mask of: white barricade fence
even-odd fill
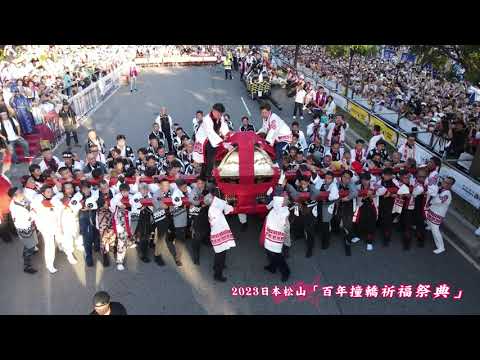
[[[195,56],[177,55],[175,56],[154,56],[143,58],[137,58],[136,61],[137,65],[158,64],[181,64],[186,63],[195,65],[196,64],[214,64],[218,61],[216,56]]]
[[[71,98],[70,102],[76,114],[81,117],[85,115],[95,108],[95,107],[114,91],[120,87],[120,77],[122,70],[121,65],[120,67],[103,77],[94,82],[77,94]]]

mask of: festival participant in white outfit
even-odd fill
[[[427,205],[431,197],[437,195],[439,190],[439,173],[441,164],[441,160],[436,157],[432,157],[427,164],[427,169],[429,172],[426,182],[427,187],[426,202]],[[427,223],[426,230],[430,230],[428,220]]]
[[[286,201],[285,196],[274,196],[272,202],[267,206],[271,209],[265,220],[264,227],[261,236],[261,241],[265,249],[270,264],[263,268],[271,273],[275,273],[278,266],[281,273],[283,282],[287,281],[290,274],[290,270],[285,260],[282,250],[285,239],[287,236],[286,232],[288,222],[289,210],[285,203]]]
[[[174,126],[172,117],[168,113],[166,107],[162,106],[160,109],[160,113],[154,122],[158,124],[160,128],[160,130],[163,134],[164,141],[164,145],[168,145],[168,151],[175,151],[175,146],[174,148],[173,140]]]
[[[261,116],[263,121],[262,128],[257,131],[257,134],[265,133],[267,143],[268,143],[275,148],[276,161],[279,166],[281,165],[283,152],[292,141],[292,132],[289,126],[277,115],[272,112],[270,104],[264,103],[260,106]]]
[[[353,218],[356,235],[351,241],[353,243],[359,242],[361,237],[366,237],[367,247],[367,251],[373,251],[373,245],[374,235],[376,231],[376,223],[378,216],[379,197],[376,194],[376,188],[370,174],[367,172],[363,172],[360,176],[360,182],[357,188],[357,196]]]
[[[437,248],[433,251],[435,254],[439,254],[445,251],[444,243],[442,235],[440,231],[440,226],[447,212],[452,199],[451,188],[455,183],[455,179],[452,177],[446,177],[443,181],[437,195],[431,197],[427,203],[426,208],[426,216],[427,222],[431,230],[434,241]]]
[[[366,161],[367,152],[364,146],[365,143],[363,139],[357,139],[355,145],[355,147],[350,150],[351,158],[352,163],[354,161],[358,162],[363,165]]]
[[[374,125],[373,130],[373,136],[370,138],[367,150],[367,154],[372,150],[376,148],[376,145],[379,140],[385,140],[383,134],[381,133],[381,129],[379,125]]]
[[[129,67],[130,87],[130,92],[132,93],[134,90],[137,91],[137,85],[136,81],[139,73],[139,71],[138,67],[135,62],[135,59],[133,59]]]
[[[65,167],[71,170],[72,174],[76,170],[83,170],[84,166],[84,165],[83,161],[74,159],[78,156],[74,155],[71,151],[64,151],[62,154],[63,161],[59,163],[59,169],[63,167]]]
[[[34,201],[35,198],[40,197],[39,191],[40,187],[38,187],[33,177],[28,177],[25,182],[25,183],[23,191],[26,198],[30,204]]]
[[[344,119],[343,115],[337,115],[335,121],[331,123],[327,126],[325,144],[327,153],[330,151],[330,147],[335,143],[340,143],[340,155],[342,158],[344,151],[344,146],[346,134],[346,130],[348,129],[348,124]]]
[[[40,192],[42,196],[38,198],[31,204],[34,211],[34,220],[37,227],[42,236],[44,244],[44,254],[47,270],[52,274],[58,271],[54,266],[56,247],[55,242],[59,240],[59,209],[52,202],[53,192],[52,187],[45,185],[41,188]]]
[[[209,194],[204,197],[204,204],[209,206],[208,216],[211,229],[210,232],[210,239],[215,253],[214,262],[214,280],[222,282],[226,281],[226,277],[223,276],[223,270],[225,267],[226,256],[227,250],[236,246],[233,234],[231,231],[227,221],[224,215],[231,213],[234,209],[233,207],[227,204],[227,202],[211,194]]]
[[[53,153],[50,148],[44,148],[42,151],[43,158],[41,162],[39,164],[41,172],[43,172],[48,169],[48,170],[52,170],[53,172],[57,171],[61,162],[60,161],[57,157],[53,155]]]
[[[21,189],[14,187],[8,190],[8,196],[12,199],[9,207],[11,216],[19,238],[23,245],[23,250],[22,254],[24,263],[24,273],[34,274],[38,271],[33,268],[31,263],[33,254],[35,253],[35,249],[38,242],[35,225],[29,202]]]
[[[62,191],[58,193],[52,198],[52,202],[59,210],[59,220],[60,228],[58,245],[67,256],[69,263],[73,265],[77,263],[77,262],[73,255],[75,242],[78,241],[79,233],[79,217],[78,213],[82,205],[78,203],[74,205],[72,203],[72,199],[75,193],[75,189],[72,183],[64,183],[62,186]]]
[[[305,104],[305,98],[307,94],[304,88],[305,87],[301,85],[297,87],[295,98],[294,110],[293,115],[293,119],[296,119],[297,110],[298,110],[300,117],[301,120],[303,120],[303,108]]]
[[[195,135],[199,127],[203,120],[203,111],[199,110],[196,112],[195,119],[194,117],[192,121],[193,125],[194,133]]]
[[[398,151],[401,155],[401,161],[404,162],[411,158],[415,159],[415,136],[412,134],[408,136],[407,141],[398,148]]]
[[[291,129],[293,134],[297,133],[298,135],[298,141],[302,148],[306,150],[308,147],[308,146],[304,132],[301,130],[300,129],[300,125],[297,121],[293,121],[291,125]]]
[[[231,149],[231,144],[224,143],[224,139],[230,131],[227,122],[224,120],[223,115],[225,108],[222,103],[215,103],[208,115],[205,116],[195,135],[195,141],[193,155],[193,160],[198,163],[203,164],[202,171],[202,176],[209,178],[211,177],[215,159],[216,148],[222,145],[229,150]]]
[[[332,96],[328,96],[327,98],[327,102],[324,106],[325,114],[328,116],[332,115],[336,113],[336,105]]]
[[[129,194],[130,188],[128,184],[121,184],[119,187],[119,194],[114,195],[110,203],[110,210],[113,215],[113,219],[112,224],[116,234],[117,240],[117,257],[116,261],[117,265],[117,270],[122,271],[124,270],[124,264],[127,248],[133,247],[132,240],[134,229],[132,229],[131,218],[131,210],[135,205],[133,197]]]

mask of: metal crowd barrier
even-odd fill
[[[120,66],[117,69],[103,77],[99,78],[96,82],[94,82],[70,99],[70,102],[76,114],[81,117],[84,116],[92,110],[110,94],[114,90],[120,87],[120,78],[122,71]]]

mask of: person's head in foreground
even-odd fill
[[[99,291],[94,295],[93,299],[93,303],[94,309],[91,313],[91,315],[127,315],[126,310],[123,305],[117,302],[110,302],[110,296],[107,292],[103,291]]]

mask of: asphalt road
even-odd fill
[[[265,271],[266,257],[258,242],[261,223],[253,217],[249,217],[249,227],[246,233],[240,233],[237,217],[229,219],[236,238],[237,247],[231,250],[227,256],[226,283],[213,282],[213,251],[210,247],[202,246],[201,265],[196,267],[191,260],[189,244],[182,267],[177,268],[166,245],[162,251],[168,265],[159,268],[155,263],[145,264],[140,261],[134,248],[127,252],[126,271],[120,272],[113,267],[105,268],[98,261],[93,268],[86,268],[81,253],[75,253],[79,263],[72,267],[63,253],[57,253],[56,266],[59,272],[51,276],[44,267],[43,254],[37,254],[34,263],[41,271],[33,276],[22,273],[21,245],[17,240],[12,244],[0,243],[1,260],[0,265],[0,314],[85,314],[89,312],[92,295],[99,289],[107,290],[114,300],[122,302],[130,314],[346,314],[480,314],[480,273],[447,243],[445,253],[434,256],[432,239],[423,249],[414,247],[409,251],[402,251],[399,235],[395,235],[390,247],[384,248],[380,241],[374,245],[374,251],[368,253],[363,242],[353,245],[353,257],[345,257],[340,237],[334,235],[329,250],[321,250],[317,242],[312,259],[305,258],[305,242],[300,241],[293,244],[288,261],[292,274],[288,284],[281,283],[279,274],[273,275]],[[126,133],[128,143],[135,149],[145,144],[152,123],[161,106],[166,106],[175,121],[191,132],[191,121],[197,109],[207,112],[214,102],[223,102],[236,127],[240,126],[239,118],[246,113],[241,97],[251,113],[256,127],[260,126],[258,104],[249,99],[235,72],[233,81],[224,81],[222,69],[214,67],[196,67],[192,68],[165,68],[144,72],[138,81],[139,91],[132,94],[124,86],[88,119],[84,127],[94,126],[109,146],[113,145],[115,134]],[[323,296],[322,287],[344,285],[348,290],[351,285],[401,286],[413,285],[413,298],[362,298],[350,298],[348,294],[342,298],[334,294],[330,297]],[[430,284],[433,291],[438,284],[448,284],[452,289],[447,299],[429,297],[425,299],[414,298],[417,284]],[[276,284],[283,293],[285,284],[295,291],[302,288],[310,291],[315,283],[319,286],[316,291],[305,297],[273,297],[271,291]],[[232,296],[232,287],[259,287],[269,287],[269,296]],[[284,111],[277,113],[290,122],[293,108],[292,100],[285,97],[284,91],[278,89],[273,96],[282,103]],[[458,301],[452,298],[460,289],[463,295]],[[82,129],[79,136],[84,142],[86,130]]]

